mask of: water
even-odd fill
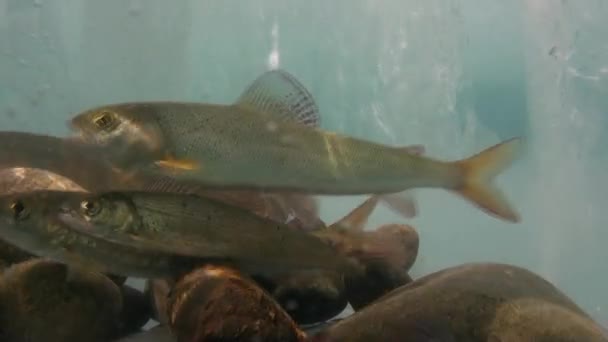
[[[75,1],[71,2],[0,0],[0,118],[3,130],[22,130],[50,134],[67,134],[66,119],[78,111],[104,103],[158,99],[219,102],[232,102],[249,82],[269,68],[281,67],[295,75],[314,95],[321,110],[323,128],[393,145],[424,144],[430,156],[451,159],[463,157],[511,136],[526,136],[527,154],[498,181],[522,215],[523,223],[514,226],[489,217],[454,195],[438,190],[419,190],[420,216],[411,222],[421,235],[421,251],[414,269],[414,277],[467,261],[499,261],[524,266],[551,280],[600,322],[608,322],[608,281],[604,243],[608,243],[608,220],[602,211],[608,206],[607,155],[603,147],[608,141],[608,46],[606,42],[608,6],[603,0],[522,0],[518,1],[394,0],[286,1],[282,0],[222,1]],[[364,198],[323,198],[322,219],[332,223]],[[400,219],[381,207],[370,220],[370,227]]]

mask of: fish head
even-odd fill
[[[77,138],[85,142],[105,147],[113,152],[116,156],[120,156],[125,160],[146,157],[155,159],[163,156],[164,137],[161,130],[153,115],[156,108],[155,106],[143,104],[128,103],[103,106],[88,110],[74,116],[69,122],[69,126]]]
[[[60,208],[58,214],[59,221],[66,225],[70,228],[95,235],[107,233],[131,233],[139,227],[139,220],[134,206],[127,196],[116,193],[105,193],[101,194],[83,193],[72,193],[58,200]]]
[[[53,250],[53,243],[62,239],[68,238],[65,227],[57,218],[56,214],[60,209],[56,200],[61,192],[47,191],[33,191],[29,192],[17,193],[0,196],[0,238],[9,243],[14,245],[35,255],[42,256],[49,255],[49,251]]]

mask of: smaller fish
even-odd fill
[[[139,192],[117,192],[98,194],[52,191],[38,191],[24,194],[0,196],[0,236],[9,242],[34,254],[73,264],[86,262],[86,266],[108,271],[115,274],[149,278],[174,276],[173,269],[185,270],[204,263],[228,264],[250,275],[269,277],[288,272],[324,269],[344,275],[358,272],[357,266],[341,256],[319,239],[303,231],[292,229],[285,225],[261,218],[243,209],[212,200],[189,195]]]
[[[392,269],[407,270],[412,266],[417,255],[419,242],[418,235],[411,226],[396,224],[384,225],[375,230],[367,231],[363,230],[379,201],[379,196],[370,196],[367,200],[350,212],[344,217],[325,229],[318,229],[311,233],[316,236],[337,250],[343,255],[360,260],[362,262],[378,262]]]
[[[334,248],[339,254],[356,261],[365,272],[358,276],[347,279],[346,289],[348,301],[354,309],[358,310],[388,292],[413,280],[407,273],[417,258],[419,246],[419,238],[415,229],[410,226],[402,224],[387,224],[366,232],[364,228],[378,201],[377,196],[372,196],[344,217],[325,229],[317,230],[311,233],[320,238]]]

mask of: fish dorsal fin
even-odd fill
[[[235,105],[244,107],[269,114],[278,120],[296,122],[309,126],[318,127],[320,123],[320,117],[318,108],[312,96],[308,91],[295,77],[283,70],[278,69],[265,72],[249,85],[236,102]]]

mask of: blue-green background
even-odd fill
[[[608,3],[603,0],[331,0],[177,0],[103,0],[0,0],[0,129],[65,135],[67,117],[89,107],[111,102],[144,100],[233,101],[248,83],[273,65],[271,56],[278,56],[278,66],[294,74],[313,93],[322,112],[322,127],[392,145],[424,144],[430,156],[449,159],[464,157],[511,136],[526,136],[527,148],[524,157],[498,180],[524,220],[517,226],[491,218],[458,197],[440,190],[417,190],[421,215],[411,222],[421,234],[421,250],[413,275],[417,276],[468,261],[500,261],[525,266],[551,280],[602,323],[608,322],[608,272],[606,245],[608,238],[607,152],[608,68]],[[322,218],[331,222],[360,202],[364,197],[323,198]],[[381,207],[370,221],[370,228],[400,219]]]

